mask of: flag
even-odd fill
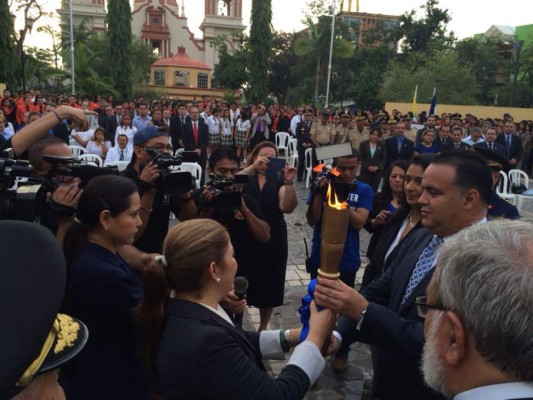
[[[434,88],[432,100],[429,112],[429,115],[434,115],[436,112],[436,88]]]
[[[417,108],[417,94],[418,86],[416,85],[414,94],[413,98],[412,111],[413,115],[413,119],[416,123],[418,121]]]

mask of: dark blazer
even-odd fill
[[[521,159],[523,151],[522,140],[515,134],[511,134],[510,151],[508,157],[507,155],[506,138],[504,133],[500,133],[497,137],[495,141],[496,143],[500,143],[504,147],[506,156],[509,160],[514,158],[517,162]]]
[[[207,125],[201,117],[197,122],[198,126],[198,145],[195,145],[192,119],[186,122],[181,131],[181,138],[185,151],[193,151],[200,148],[201,152],[198,163],[202,168],[201,186],[205,183],[205,172],[207,160],[207,150],[209,138],[209,130]]]
[[[434,143],[437,144],[441,152],[443,150],[444,146],[445,146],[452,142],[451,138],[449,136],[443,140],[440,136],[438,133],[435,138]]]
[[[177,114],[172,115],[170,119],[169,132],[172,142],[174,148],[176,149],[181,147],[180,142],[182,136],[182,132],[183,126],[179,114],[175,113]],[[185,124],[190,120],[190,116],[187,115],[185,118]]]
[[[453,141],[451,141],[447,143],[441,148],[441,151],[454,150],[456,149],[454,144]],[[459,149],[464,149],[468,147],[469,146],[465,143],[461,141],[459,147]]]
[[[373,157],[370,148],[370,140],[365,140],[360,144],[359,151],[361,160],[361,176],[364,172],[368,172],[367,168],[370,166],[378,166],[379,168],[378,173],[384,169],[386,158],[386,154],[385,145],[378,141],[376,147]]]
[[[412,158],[414,150],[414,142],[404,137],[402,147],[399,153],[398,149],[397,140],[396,135],[385,140],[386,158],[385,169],[396,160],[404,160],[408,161]]]
[[[259,333],[241,331],[213,312],[199,304],[182,300],[169,299],[166,306],[166,321],[164,331],[161,338],[156,362],[160,387],[166,399],[197,400],[218,399],[222,400],[283,399],[302,399],[307,391],[310,383],[306,374],[298,367],[291,365],[286,366],[277,379],[272,379],[266,372],[262,362],[259,347]]]
[[[305,151],[305,148],[303,147],[303,143],[312,144],[310,133],[313,122],[309,122],[307,125],[304,121],[298,123],[296,129],[296,133],[295,135],[297,139],[297,149],[300,150]]]
[[[376,395],[380,400],[397,399],[411,399],[424,400],[429,399],[442,400],[446,398],[431,390],[424,384],[419,365],[424,342],[424,321],[418,316],[414,302],[416,297],[424,295],[432,274],[428,273],[414,289],[405,304],[401,305],[405,290],[415,265],[422,252],[434,235],[423,227],[412,234],[404,243],[395,260],[380,278],[367,286],[362,293],[369,302],[360,330],[356,330],[357,323],[345,317],[339,319],[337,329],[348,344],[357,341],[381,346],[375,367]]]
[[[115,143],[116,130],[119,124],[118,123],[116,114],[107,118],[105,129],[106,129],[107,140],[110,140],[114,147]]]
[[[500,143],[495,142],[494,141],[492,150],[504,157],[506,157],[506,150],[505,145],[501,145]],[[483,142],[474,144],[474,147],[489,149],[489,144],[485,141]]]

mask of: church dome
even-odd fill
[[[169,58],[162,58],[156,61],[151,65],[156,66],[172,66],[193,68],[198,69],[211,70],[211,68],[205,63],[199,60],[192,59],[187,55],[185,51],[185,47],[179,45],[178,50],[178,54],[173,56]]]

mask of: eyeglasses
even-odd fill
[[[167,151],[171,152],[173,149],[172,145],[168,144],[170,145],[158,145],[150,146],[149,148],[160,152],[163,151],[167,150]]]
[[[417,297],[415,302],[416,308],[418,315],[422,318],[426,318],[430,308],[437,309],[443,311],[448,311],[448,309],[441,305],[427,303],[427,296],[419,296],[421,297]]]

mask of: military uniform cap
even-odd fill
[[[480,146],[473,146],[473,149],[486,158],[488,163],[489,167],[494,168],[501,170],[507,171],[509,168],[509,164],[507,159],[503,156],[493,150]]]

